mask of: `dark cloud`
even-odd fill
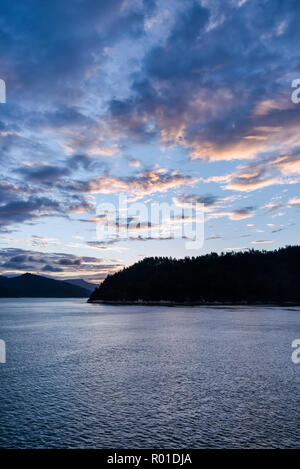
[[[216,182],[223,189],[244,193],[278,184],[297,182],[300,172],[298,135],[300,122],[299,108],[290,102],[291,80],[299,75],[300,2],[295,0],[195,1],[176,2],[165,12],[165,5],[153,0],[134,2],[119,0],[54,0],[50,2],[17,0],[3,3],[0,21],[1,35],[1,77],[7,81],[8,103],[1,107],[0,136],[0,151],[3,179],[0,183],[0,223],[2,232],[21,223],[36,223],[42,217],[55,216],[76,217],[76,213],[92,211],[96,203],[95,194],[107,195],[127,192],[132,200],[169,191],[177,192],[201,182]],[[179,167],[173,145],[179,146],[191,159],[219,160],[248,159],[247,163],[220,177],[206,177],[201,173],[161,168]],[[243,208],[225,207],[227,201],[219,195],[193,195],[178,197],[178,202],[202,202],[211,216],[227,216],[233,221],[254,215],[254,204]],[[72,259],[66,264],[58,257],[43,260],[31,255],[26,262],[40,266],[82,268]],[[147,157],[153,167],[128,175],[128,165],[138,169]],[[139,144],[157,145],[157,160],[150,145],[146,149]],[[165,155],[167,164],[154,164]],[[9,265],[22,263],[6,258]],[[297,208],[300,202],[295,199],[290,205]],[[168,20],[165,24],[163,19],[166,12]],[[100,221],[95,217],[85,221]],[[97,246],[91,240],[89,247]],[[229,162],[220,169],[228,168]]]
[[[143,0],[143,5],[144,11],[148,14],[153,14],[153,13],[156,9],[157,4],[156,0]]]
[[[300,12],[299,1],[256,1],[244,3],[239,9],[238,3],[211,2],[205,9],[195,2],[187,2],[185,11],[180,10],[166,42],[153,48],[144,55],[141,71],[133,76],[130,96],[121,100],[113,99],[110,103],[108,120],[117,132],[130,134],[132,138],[145,139],[159,134],[166,143],[182,145],[187,148],[192,158],[217,159],[227,160],[249,158],[269,144],[286,142],[285,129],[300,127],[299,111],[290,105],[290,82],[285,70],[297,69],[299,32],[295,22],[296,12]]]
[[[91,247],[102,249],[106,249],[106,246],[114,244],[122,240],[118,239],[108,239],[104,241],[87,241],[87,245]]]
[[[241,208],[239,209],[233,210],[232,215],[237,219],[241,219],[249,217],[247,216],[252,216],[255,209],[256,208],[252,206],[248,206],[248,207]]]
[[[300,151],[298,145],[290,152],[276,152],[270,156],[258,158],[246,165],[240,166],[239,170],[224,178],[225,185],[224,188],[243,192],[248,192],[270,186],[276,184],[288,184],[292,182],[298,182],[297,178],[300,174]]]
[[[4,181],[0,181],[0,204],[3,204],[12,200],[13,199],[15,199],[17,195],[30,195],[33,191],[29,188],[27,184],[21,183],[21,184],[7,180],[2,180]]]
[[[185,195],[177,198],[176,201],[180,203],[196,203],[203,204],[207,206],[212,206],[216,204],[220,199],[220,197],[219,196],[211,195],[202,195],[204,196],[198,195]]]
[[[27,181],[35,182],[45,184],[52,184],[63,177],[69,175],[71,171],[69,168],[62,168],[45,164],[37,167],[33,166],[20,167],[17,171],[25,177]]]
[[[205,26],[207,26],[210,15],[209,10],[195,2],[184,11],[179,13],[177,20],[170,34],[166,45],[153,48],[146,56],[144,63],[146,74],[152,78],[167,80],[168,79],[174,80],[190,78],[190,74],[201,65],[205,64],[203,55],[205,52],[201,47],[201,41]],[[134,82],[134,91],[146,91],[141,88],[140,83]]]
[[[220,239],[223,239],[221,238],[223,237],[218,234],[214,234],[205,238],[205,241]]]
[[[63,272],[63,269],[62,269],[58,267],[47,264],[41,269],[41,272]]]
[[[62,277],[65,271],[66,275],[75,274],[81,277],[96,276],[100,279],[104,278],[109,273],[116,272],[122,265],[116,260],[112,259],[109,264],[107,258],[105,262],[101,259],[90,256],[78,256],[66,253],[44,253],[37,251],[26,250],[15,248],[0,249],[0,269],[3,275],[7,271],[14,272],[14,271],[42,273],[47,272],[61,274]]]
[[[11,201],[6,204],[0,206],[0,225],[8,225],[12,224],[21,223],[27,221],[33,220],[42,216],[52,215],[55,214],[59,214],[60,206],[58,202],[44,197],[34,197],[27,200],[19,200]]]
[[[26,255],[17,255],[19,256],[12,257],[10,260],[10,262],[21,263],[23,263],[27,261],[27,259],[29,260]]]
[[[92,159],[87,156],[83,154],[76,154],[71,158],[69,163],[71,167],[76,169],[81,168],[88,170],[90,167],[94,162]],[[102,165],[103,163],[101,162],[100,164]],[[98,164],[99,166],[99,161]]]
[[[79,85],[84,85],[86,76],[104,60],[103,53],[105,47],[110,46],[125,35],[137,38],[143,34],[143,29],[145,14],[142,9],[132,8],[124,2],[119,0],[86,0],[82,2],[76,1],[73,5],[67,0],[54,0],[48,3],[37,0],[29,0],[25,2],[18,0],[14,2],[6,2],[2,5],[1,18],[1,44],[0,48],[2,73],[3,78],[10,84],[11,93],[21,95],[23,100],[28,96],[33,97],[37,100],[54,98],[65,101],[77,99],[83,95]]]
[[[5,269],[16,271],[20,271],[18,270],[25,271],[31,270],[33,269],[32,265],[23,263],[20,263],[8,261],[7,262],[0,265],[0,268]]]
[[[8,225],[14,225],[26,222],[34,221],[40,218],[50,216],[62,216],[66,217],[70,214],[91,211],[95,205],[83,195],[70,192],[66,190],[67,184],[62,184],[60,193],[56,191],[56,199],[37,196],[41,193],[46,190],[53,192],[54,186],[58,187],[58,181],[70,172],[66,169],[47,165],[36,167],[21,167],[17,172],[26,178],[27,182],[13,181],[0,181],[0,231],[5,232]]]

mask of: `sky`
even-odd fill
[[[51,0],[2,0],[0,16],[0,77],[6,83],[6,103],[0,104],[0,273],[5,276],[30,272],[61,278],[79,277],[98,283],[107,275],[148,256],[163,256],[181,257],[250,249],[275,249],[282,246],[299,243],[300,177],[300,105],[292,99],[292,82],[300,77],[300,2],[296,0],[143,0]],[[179,207],[185,203],[200,204],[204,212],[204,242],[201,248],[187,250],[186,239],[174,239],[166,234],[167,223],[162,220],[159,239],[144,235],[151,221],[136,224],[136,217],[126,215],[127,237],[102,237],[108,215],[101,212],[102,203],[118,206],[120,194],[126,195],[130,204],[142,204],[148,208],[155,203],[165,203]],[[186,219],[173,217],[171,225],[179,230]]]

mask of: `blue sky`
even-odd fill
[[[7,102],[0,105],[1,180],[0,185],[0,262],[2,274],[7,275],[30,271],[58,277],[80,277],[97,282],[110,273],[146,256],[157,255],[182,256],[249,248],[272,249],[289,244],[298,244],[300,199],[299,188],[300,166],[300,105],[291,101],[292,81],[300,77],[299,28],[300,2],[295,0],[251,0],[154,1],[81,0],[73,1],[8,0],[1,3],[0,78],[6,81]],[[120,192],[124,192],[133,200],[150,204],[155,201],[181,204],[185,201],[205,203],[205,242],[200,250],[187,251],[184,240],[117,240],[105,243],[97,234],[97,205],[106,202],[116,203]]]

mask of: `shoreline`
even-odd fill
[[[245,301],[241,302],[198,302],[200,301],[192,302],[176,302],[163,300],[157,301],[148,301],[138,300],[134,301],[118,300],[92,300],[88,299],[87,303],[96,304],[112,305],[127,306],[165,306],[170,307],[191,306],[189,307],[198,306],[258,306],[262,307],[273,306],[287,306],[300,306],[300,303],[294,302],[283,302],[279,303],[275,302],[264,303],[260,302],[249,302]]]

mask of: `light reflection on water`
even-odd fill
[[[109,306],[88,304],[83,300],[5,300],[0,301],[0,337],[6,341],[7,364],[0,364],[0,447],[28,448],[75,447],[88,448],[171,448],[300,447],[299,411],[300,405],[300,369],[291,362],[291,342],[300,336],[300,308],[250,307],[206,307],[180,308],[129,306]]]

